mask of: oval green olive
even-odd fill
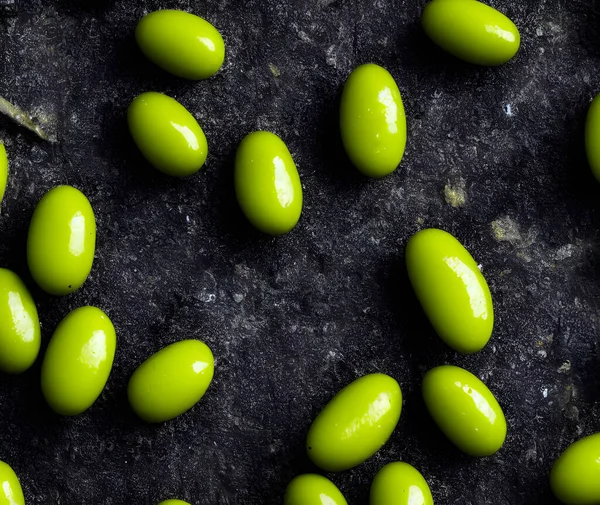
[[[423,396],[427,409],[443,433],[462,451],[473,456],[490,456],[501,448],[506,437],[507,428],[504,414],[496,399],[484,383],[468,371],[458,367],[446,365],[431,369],[424,377],[422,387]]]
[[[417,297],[436,332],[449,346],[462,353],[473,353],[482,349],[490,339],[493,330],[494,316],[491,294],[488,286],[475,261],[466,249],[450,233],[437,229],[425,229],[412,236],[406,247],[406,263],[409,277]]]
[[[33,299],[27,288],[18,275],[7,269],[0,268],[0,370],[7,373],[20,373],[31,367],[38,355],[41,340],[40,331],[40,326],[37,309]]]
[[[376,373],[361,377],[342,389],[324,408],[314,421],[309,430],[307,438],[307,452],[312,461],[326,471],[342,471],[353,467],[363,462],[377,452],[384,443],[389,439],[399,420],[402,406],[402,395],[398,383],[392,378],[384,374]]]
[[[214,26],[204,19],[193,14],[178,10],[160,10],[149,13],[141,19],[137,26],[135,34],[138,45],[146,57],[165,70],[179,77],[195,80],[205,79],[215,74],[220,68],[224,60],[225,50],[223,38]]]
[[[8,172],[8,159],[6,149],[3,143],[0,143],[0,203],[1,205],[4,196],[7,184]]]
[[[600,182],[600,94],[598,94],[591,103],[587,116],[585,127],[585,143],[588,162],[595,178]]]
[[[514,57],[520,46],[520,35],[516,26],[508,17],[491,7],[475,0],[433,0],[425,8],[422,15],[422,24],[426,33],[438,46],[457,57],[471,63],[480,65],[493,66],[504,64]]]
[[[21,486],[17,476],[12,468],[6,463],[0,460],[0,505],[25,505],[25,500]]]
[[[322,476],[315,474],[304,474],[296,477],[290,482],[286,489],[284,497],[284,505],[347,505],[347,502],[339,489],[328,479]]]
[[[204,164],[208,153],[208,147],[205,135],[199,124],[186,108],[174,99],[161,93],[153,92],[146,92],[135,98],[128,109],[128,121],[129,129],[135,143],[145,158],[157,169],[168,175],[179,177],[189,176],[197,172]]]
[[[90,306],[85,306],[72,311],[59,324],[50,341],[43,361],[41,373],[41,383],[43,395],[50,406],[56,413],[67,416],[77,415],[89,409],[100,395],[105,386],[112,368],[116,345],[116,335],[114,327],[108,316],[100,309]]]
[[[86,280],[91,270],[94,258],[96,239],[96,225],[94,213],[88,200],[82,192],[70,186],[59,186],[48,192],[40,201],[34,211],[29,228],[27,247],[27,260],[32,277],[43,290],[54,295],[66,295],[78,289]]]
[[[238,148],[236,156],[234,177],[236,194],[240,207],[248,219],[258,230],[271,235],[280,235],[288,232],[295,227],[301,215],[303,195],[299,174],[287,146],[277,135],[264,131],[257,131],[246,136]]]
[[[189,410],[203,397],[212,380],[214,372],[214,361],[212,353],[207,345],[197,340],[184,340],[169,345],[150,357],[135,370],[129,382],[128,389],[128,395],[131,406],[138,416],[148,422],[158,423],[172,419]]]
[[[569,446],[556,461],[552,469],[550,478],[552,491],[559,500],[568,505],[600,505],[600,432],[583,438]]]
[[[433,499],[428,485],[421,473],[411,465],[403,462],[393,462],[384,466],[376,475],[372,483],[370,491],[370,505],[433,505]]]
[[[340,129],[342,139],[347,155],[356,168],[369,177],[380,178],[392,173],[402,161],[406,143],[406,117],[400,92],[393,78],[386,69],[374,64],[365,64],[356,68],[349,76],[343,90],[340,107]]]
[[[163,501],[158,504],[159,505],[190,505],[189,503],[181,500],[175,499],[168,499],[170,500]]]

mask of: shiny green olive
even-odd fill
[[[389,439],[399,420],[402,406],[402,395],[398,383],[392,378],[384,374],[377,373],[364,376],[354,381],[339,392],[324,408],[314,421],[309,430],[306,443],[308,455],[314,463],[324,470],[336,472],[351,468],[363,462],[377,452],[384,443]]]
[[[422,24],[426,33],[438,46],[457,57],[471,63],[486,66],[494,66],[504,64],[514,57],[520,46],[520,35],[516,26],[508,17],[491,7],[475,0],[433,0],[425,8],[422,15]]]
[[[167,346],[150,357],[135,370],[129,382],[128,389],[129,401],[135,413],[147,422],[159,423],[172,419],[189,410],[203,397],[212,380],[214,372],[214,361],[212,353],[207,345],[197,340],[183,340]]]
[[[409,277],[417,297],[436,332],[449,346],[462,353],[473,353],[482,349],[491,337],[494,321],[494,314],[490,290],[474,259],[458,240],[448,233],[438,229],[425,229],[412,236],[406,247],[406,263]]]
[[[25,500],[21,486],[17,476],[11,467],[6,463],[0,460],[0,505],[25,505]]]
[[[370,491],[370,500],[369,505],[433,505],[433,499],[428,485],[421,473],[411,465],[403,462],[394,462],[386,465],[377,473],[372,483]]]
[[[225,50],[223,38],[214,26],[207,21],[193,14],[178,10],[160,10],[149,13],[141,19],[137,26],[135,34],[138,45],[146,57],[165,70],[179,77],[194,80],[205,79],[216,73],[220,68],[224,60]]]
[[[583,438],[569,446],[556,461],[552,469],[550,479],[552,491],[559,500],[568,505],[600,505],[600,432]]]
[[[104,312],[96,307],[86,306],[72,311],[58,325],[49,343],[42,366],[41,375],[41,383],[43,395],[50,406],[56,413],[67,416],[77,415],[89,409],[99,396],[104,388],[112,368],[116,345],[116,334],[112,322]]]
[[[8,159],[6,149],[3,143],[0,143],[0,203],[1,205],[4,196],[7,184],[8,172]]]
[[[175,499],[168,499],[170,500],[163,501],[158,504],[159,505],[190,505],[189,503],[181,500]]]
[[[78,289],[86,280],[91,270],[94,258],[96,241],[96,225],[94,213],[88,200],[82,192],[70,186],[59,186],[48,192],[40,201],[34,211],[29,228],[27,247],[27,260],[32,277],[43,290],[54,295],[66,295]]]
[[[128,111],[128,121],[129,129],[135,143],[147,161],[157,169],[168,175],[179,177],[189,176],[197,172],[204,164],[208,153],[208,147],[205,135],[199,124],[186,108],[174,99],[161,93],[153,92],[147,92],[136,97],[130,105]]]
[[[380,178],[392,173],[401,162],[405,150],[407,130],[405,112],[400,92],[393,78],[385,68],[374,64],[365,64],[356,68],[349,76],[343,90],[340,107],[340,130],[343,143],[348,156],[357,169],[369,177]]]
[[[301,215],[303,198],[300,178],[294,162],[286,145],[277,135],[264,131],[257,131],[246,136],[238,148],[235,161],[234,181],[237,199],[242,210],[248,219],[258,230],[271,235],[280,235],[288,232],[295,227]]]
[[[585,143],[588,162],[595,178],[600,182],[600,94],[595,97],[590,106],[587,116],[585,127]]]
[[[0,370],[7,373],[20,373],[31,367],[38,355],[41,340],[40,333],[40,326],[37,309],[34,301],[27,288],[18,275],[7,269],[0,268]]]
[[[422,393],[427,409],[443,433],[462,451],[473,456],[490,456],[501,448],[506,437],[507,427],[505,417],[502,410],[494,396],[483,382],[468,371],[458,367],[446,365],[434,368],[427,372],[422,382]]]
[[[290,482],[286,489],[284,497],[284,505],[347,505],[347,502],[339,489],[328,479],[317,474],[304,474],[296,477]]]

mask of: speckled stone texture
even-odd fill
[[[9,462],[21,478],[28,504],[153,505],[171,496],[199,504],[280,504],[286,484],[298,473],[316,470],[305,457],[304,440],[309,424],[334,393],[364,373],[385,372],[399,380],[405,396],[402,418],[389,443],[364,465],[332,476],[351,504],[366,504],[372,476],[386,463],[399,459],[415,465],[429,481],[436,503],[452,505],[528,505],[553,503],[547,479],[553,461],[573,440],[600,430],[600,187],[587,170],[582,137],[587,106],[600,88],[600,3],[592,0],[493,0],[491,4],[509,15],[522,30],[523,47],[515,60],[500,68],[476,68],[447,56],[429,42],[418,25],[425,0],[61,0],[20,0],[18,16],[0,20],[0,93],[40,118],[58,141],[49,145],[2,119],[0,129],[10,156],[10,180],[0,216],[0,264],[24,275],[39,305],[45,347],[57,323],[72,309],[90,303],[108,312],[119,332],[115,365],[105,391],[90,411],[75,418],[58,418],[44,403],[39,386],[40,363],[22,376],[0,378],[0,459]],[[403,248],[413,232],[433,225],[455,234],[481,264],[494,296],[497,321],[491,343],[475,356],[457,356],[434,335],[411,291],[404,267]],[[336,118],[341,86],[353,67],[364,62],[381,63],[393,74],[403,95],[408,119],[408,146],[401,168],[384,180],[368,181],[351,168],[341,149]],[[36,203],[50,188],[66,182],[88,195],[99,222],[97,254],[91,277],[77,294],[54,299],[37,290],[28,276],[25,258],[26,229]],[[289,235],[274,239],[253,232],[236,205],[232,181],[233,156],[242,137],[255,129],[269,129],[284,138],[296,160],[305,190],[305,208],[298,227]],[[427,415],[418,388],[427,369],[447,362],[465,367],[485,380],[505,410],[510,430],[504,448],[494,457],[474,459],[461,454],[441,435]],[[149,426],[137,420],[128,407],[125,388],[130,374],[145,358],[165,345],[183,338],[202,338],[217,357],[214,383],[193,411],[163,425]],[[175,180],[152,170],[135,149],[126,129],[125,108],[138,93],[150,90],[165,92],[182,102],[198,119],[208,138],[210,154],[204,170],[187,180]],[[218,75],[204,82],[187,82],[164,73],[141,56],[132,36],[137,21],[148,11],[164,7],[191,10],[218,26],[227,44],[226,64]]]

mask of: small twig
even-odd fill
[[[0,95],[0,113],[6,115],[16,123],[28,129],[36,134],[37,136],[46,141],[50,141],[50,139],[40,126],[34,122],[32,118],[25,112],[21,109],[5,99]]]

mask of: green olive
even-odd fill
[[[238,148],[236,156],[234,177],[236,194],[240,207],[248,219],[258,230],[271,235],[280,235],[288,232],[296,226],[302,211],[302,188],[298,172],[287,146],[277,135],[264,131],[257,131],[246,136]]]
[[[568,505],[600,505],[600,432],[583,438],[569,446],[556,461],[552,469],[550,479],[552,491],[559,500]]]
[[[491,7],[475,0],[433,0],[425,8],[422,15],[422,25],[427,35],[438,45],[443,49],[457,57],[471,63],[486,66],[494,66],[504,64],[514,57],[520,46],[520,35],[516,26],[508,17]]]
[[[158,504],[159,505],[190,505],[189,503],[181,500],[175,499],[168,499],[170,500],[163,501]]]
[[[167,346],[149,358],[136,369],[131,377],[128,387],[128,395],[130,403],[135,413],[147,422],[159,423],[172,419],[189,410],[203,397],[212,380],[214,372],[214,361],[212,353],[207,345],[197,340],[183,340]]]
[[[400,92],[393,78],[385,68],[374,64],[365,64],[356,68],[349,76],[343,90],[340,107],[340,129],[343,143],[348,156],[357,169],[369,177],[380,178],[392,173],[401,162],[405,149],[407,132],[405,112]]]
[[[17,476],[11,467],[7,463],[0,461],[0,505],[25,505],[25,500],[21,486]]]
[[[317,474],[304,474],[296,477],[290,482],[286,489],[284,499],[284,505],[347,505],[347,502],[342,494],[335,484],[328,479]]]
[[[116,334],[113,324],[105,313],[96,307],[86,306],[72,311],[60,322],[50,341],[42,364],[41,377],[42,391],[47,402],[56,413],[67,416],[78,415],[91,407],[104,389],[112,367],[116,345]]]
[[[41,341],[40,332],[40,326],[37,309],[34,301],[27,288],[18,275],[7,269],[0,268],[0,370],[7,373],[20,373],[31,367],[38,355]]]
[[[402,406],[402,394],[398,383],[392,378],[384,374],[376,373],[361,377],[344,388],[327,404],[311,425],[307,438],[307,453],[314,463],[324,470],[335,472],[349,469],[363,462],[376,453],[385,442],[389,439],[399,420]]]
[[[80,191],[70,186],[59,186],[48,192],[40,201],[34,211],[29,228],[27,247],[27,260],[32,277],[43,290],[54,295],[66,295],[78,289],[86,280],[91,270],[95,254],[96,234],[95,216],[89,201]]]
[[[430,414],[441,430],[459,449],[472,456],[490,456],[501,448],[506,437],[507,428],[505,417],[502,410],[494,396],[483,382],[468,371],[458,367],[449,365],[432,368],[424,377],[422,387],[423,398]]]
[[[194,174],[204,165],[208,152],[208,147],[205,135],[199,124],[186,108],[174,99],[161,93],[153,92],[146,92],[135,98],[128,109],[128,121],[129,129],[135,143],[148,162],[157,169],[168,175],[179,177],[185,177]]]
[[[491,294],[486,281],[473,258],[457,239],[447,232],[437,229],[425,229],[412,236],[406,247],[406,263],[409,277],[417,297],[436,332],[449,346],[462,353],[473,353],[482,349],[490,339],[493,330],[494,316]]]
[[[193,14],[178,10],[158,10],[150,13],[143,17],[138,24],[135,33],[137,42],[143,53],[152,61],[165,70],[179,77],[194,80],[205,79],[216,73],[223,64],[225,53],[224,40],[214,26],[205,20]]]
[[[409,464],[402,462],[394,462],[386,465],[377,473],[371,486],[370,495],[370,505],[433,505],[433,500],[429,486],[419,471]]]
[[[588,161],[594,177],[600,182],[600,94],[598,94],[591,103],[587,116],[585,127],[585,143]]]
[[[7,184],[8,172],[8,159],[6,149],[3,143],[0,143],[0,203],[1,205],[4,196]]]

